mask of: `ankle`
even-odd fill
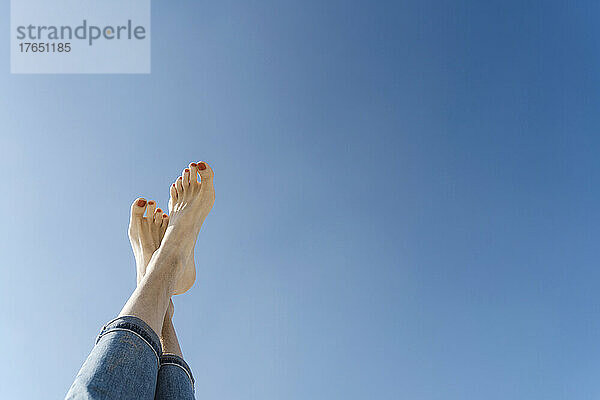
[[[164,243],[154,252],[147,265],[147,272],[154,269],[171,270],[177,274],[182,271],[188,256],[177,246],[166,245]]]

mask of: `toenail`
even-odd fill
[[[192,168],[193,167],[196,167],[198,165],[195,163],[191,163]]]
[[[149,201],[148,203],[149,205],[153,205],[154,203],[154,201]]]
[[[185,171],[186,172],[190,172],[190,170],[186,168]]]
[[[163,218],[167,218],[169,216],[167,214],[163,214]]]
[[[162,211],[160,208],[156,210],[157,213],[161,213]]]
[[[140,207],[144,207],[146,204],[146,200],[142,199],[140,199],[139,201],[138,199],[137,205]]]
[[[207,169],[206,168],[206,166],[203,162],[198,164],[198,169],[203,170]]]
[[[172,184],[173,187],[175,187],[175,184]]]

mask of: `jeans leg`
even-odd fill
[[[138,318],[130,316],[124,316],[112,320],[103,327],[90,354],[80,370],[66,396],[66,400],[136,400],[154,400],[160,357],[162,353],[160,342],[158,336],[145,322]]]
[[[194,379],[192,375],[191,370],[187,363],[179,356],[172,354],[163,354],[160,359],[160,367],[157,380],[155,400],[194,400]]]

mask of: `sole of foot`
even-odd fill
[[[194,247],[202,224],[212,208],[215,200],[215,193],[213,184],[214,174],[212,168],[205,162],[189,163],[189,167],[184,169],[181,175],[172,185],[170,190],[169,211],[170,216],[167,230],[177,231],[178,239],[191,244],[182,274],[176,285],[174,292],[175,295],[183,294],[193,286],[196,276],[196,270],[194,258]]]

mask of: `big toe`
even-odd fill
[[[129,231],[130,235],[134,234],[139,228],[145,211],[147,207],[147,201],[142,198],[137,198],[133,203],[131,207],[131,213]]]
[[[148,202],[143,198],[137,198],[133,203],[131,207],[131,219],[138,218],[142,218],[143,215],[147,207]]]
[[[202,184],[207,183],[211,184],[212,186],[212,182],[214,177],[214,173],[211,167],[205,162],[201,161],[197,163],[197,167],[196,167],[199,175],[200,175]]]

